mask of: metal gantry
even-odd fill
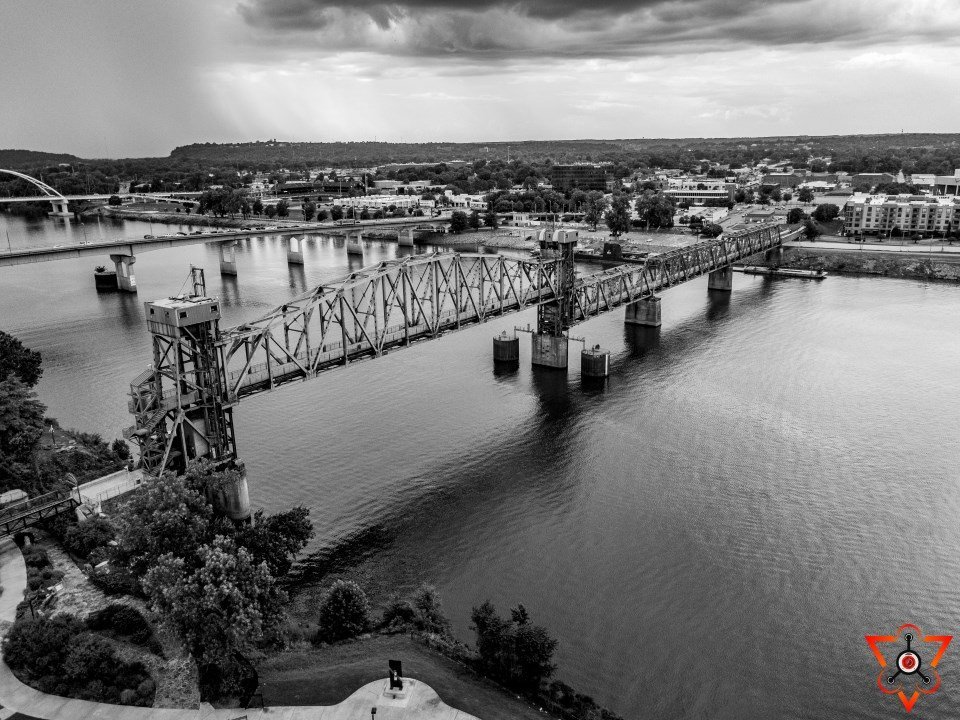
[[[286,302],[256,320],[220,331],[218,301],[202,296],[183,296],[146,304],[153,341],[154,365],[132,382],[130,408],[137,423],[125,434],[139,444],[143,470],[156,475],[169,467],[181,470],[189,459],[202,456],[224,461],[237,458],[232,409],[242,398],[295,381],[309,379],[326,370],[368,358],[505,314],[538,305],[538,332],[560,336],[574,324],[778,246],[782,241],[778,226],[762,226],[757,229],[704,242],[649,257],[645,263],[620,266],[579,278],[574,271],[573,244],[561,231],[542,241],[543,257],[533,260],[478,253],[437,253],[386,261],[317,287]]]

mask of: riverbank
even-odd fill
[[[759,259],[751,264],[767,266],[775,263],[784,268],[812,270],[824,270],[831,273],[929,279],[956,282],[960,282],[960,255],[939,255],[927,257],[920,253],[914,254],[853,249],[841,250],[826,248],[786,247],[781,259],[776,263]]]

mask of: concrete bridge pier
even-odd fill
[[[363,254],[362,241],[362,231],[347,232],[347,254],[361,255]]]
[[[770,265],[779,266],[782,261],[783,253],[783,246],[777,246],[764,252],[764,260]]]
[[[220,244],[220,271],[222,275],[230,275],[237,276],[237,271],[236,260],[235,255],[236,241],[228,241]]]
[[[288,246],[287,257],[288,263],[303,265],[304,263],[303,250],[303,240],[294,236],[288,236]]]
[[[568,338],[562,335],[558,336],[542,333],[532,333],[532,365],[566,370],[568,366]]]
[[[65,199],[56,199],[51,200],[52,210],[49,214],[50,216],[63,217],[71,217],[72,213],[69,209],[69,202]]]
[[[410,228],[405,231],[400,229],[398,232],[398,245],[401,247],[414,247],[414,228]]]
[[[651,296],[626,305],[625,323],[629,325],[636,325],[652,327],[657,327],[661,326],[661,298],[656,296]]]
[[[136,280],[133,268],[136,259],[134,255],[112,254],[109,256],[115,265],[116,275],[117,289],[121,291],[130,292],[137,292]]]
[[[710,272],[708,278],[708,290],[715,291],[729,292],[732,291],[733,277],[733,273],[732,266],[729,265]]]

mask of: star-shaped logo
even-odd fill
[[[881,671],[877,678],[877,685],[883,693],[898,696],[908,714],[921,695],[932,695],[940,688],[941,678],[936,668],[952,639],[952,635],[924,635],[918,626],[911,624],[905,624],[900,626],[894,635],[866,635],[865,639],[881,667]],[[890,667],[879,646],[883,644],[905,642]],[[938,646],[929,666],[925,667],[920,652],[916,646],[921,643],[930,643]]]

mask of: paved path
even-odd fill
[[[138,469],[131,471],[124,469],[79,485],[79,489],[81,497],[94,503],[109,499],[133,490],[143,481],[143,471]]]
[[[44,694],[21,683],[0,658],[0,720],[17,712],[41,720],[236,720],[241,717],[250,720],[366,720],[371,717],[371,709],[377,707],[376,720],[479,720],[473,716],[446,705],[432,688],[415,680],[405,679],[405,697],[393,698],[386,692],[388,679],[379,680],[363,686],[338,705],[307,707],[274,706],[263,709],[235,710],[215,709],[205,703],[198,709],[146,708],[99,703]],[[0,631],[4,635],[16,618],[16,607],[22,599],[26,588],[26,567],[20,550],[10,538],[0,539],[0,584],[4,588],[0,598]]]

